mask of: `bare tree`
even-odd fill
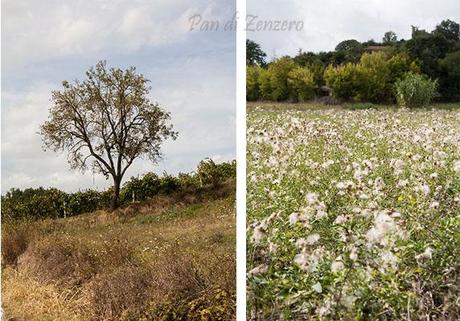
[[[72,169],[79,169],[85,171],[90,164],[93,171],[102,173],[106,178],[113,177],[113,196],[111,204],[111,209],[116,209],[119,205],[119,197],[121,182],[126,171],[132,164],[136,158],[146,157],[155,163],[161,158],[160,148],[163,141],[169,138],[175,139],[177,135],[169,121],[171,116],[156,103],[152,103],[147,96],[149,92],[148,80],[133,67],[126,70],[115,68],[107,69],[105,61],[101,61],[86,73],[87,78],[82,82],[76,81],[72,83],[64,81],[62,90],[52,92],[52,106],[49,111],[49,118],[41,127],[40,131],[45,149],[49,148],[55,151],[68,151],[68,160]]]

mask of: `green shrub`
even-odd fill
[[[259,85],[259,98],[263,99],[264,100],[270,100],[272,99],[272,95],[271,76],[270,77],[271,73],[268,69],[260,69],[259,74],[259,81],[258,79]]]
[[[352,99],[358,95],[360,91],[359,86],[358,80],[359,76],[358,71],[355,64],[349,63],[348,64],[342,65],[335,67],[331,65],[326,68],[324,74],[324,78],[327,86],[331,88],[333,93],[334,97],[341,99],[348,100]]]
[[[364,101],[379,102],[386,101],[390,98],[392,93],[389,89],[390,79],[391,81],[391,75],[388,61],[384,53],[377,52],[379,53],[365,54],[361,57],[360,62],[356,65],[357,71],[357,85],[359,89],[355,98],[360,101]]]
[[[262,68],[256,65],[249,65],[251,66],[247,66],[246,75],[246,99],[249,101],[254,101],[259,99],[259,84],[260,86],[259,78]]]
[[[339,99],[378,102],[383,102],[394,101],[395,97],[395,83],[400,80],[408,72],[418,72],[418,66],[414,63],[404,54],[398,54],[389,58],[384,53],[379,52],[370,54],[364,54],[356,65],[351,63],[335,67],[329,64],[324,73],[324,78],[328,86],[332,88],[334,96]]]
[[[400,106],[412,108],[413,107],[420,107],[428,105],[437,95],[437,82],[429,79],[421,75],[412,73],[408,73],[402,80],[398,81],[396,85],[397,99],[398,103]]]
[[[2,217],[7,220],[12,219],[27,219],[32,218],[59,217],[63,217],[65,210],[65,205],[67,197],[67,194],[54,188],[46,189],[42,187],[38,188],[28,188],[24,190],[14,189],[9,190],[5,195],[1,197],[2,203]]]
[[[66,203],[66,211],[65,215],[75,215],[92,212],[102,207],[100,204],[100,193],[94,190],[87,190],[85,191],[81,191],[74,193],[68,195]]]
[[[271,99],[275,101],[280,101],[288,99],[289,97],[288,74],[296,67],[296,63],[291,58],[287,57],[282,58],[278,59],[271,63],[268,68],[270,80],[271,95]]]
[[[314,98],[315,92],[315,75],[309,68],[305,67],[297,67],[288,72],[288,80],[287,78],[289,89],[291,94],[291,98],[295,101],[306,101]]]
[[[216,164],[212,159],[207,158],[199,163],[196,172],[199,181],[201,186],[208,185],[216,186],[222,183],[229,178],[236,176],[236,162]]]

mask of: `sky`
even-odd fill
[[[380,41],[386,31],[392,30],[397,34],[399,39],[408,39],[411,35],[411,24],[430,31],[444,19],[450,19],[460,23],[460,0],[350,0],[346,1],[330,0],[247,0],[247,13],[258,17],[257,21],[274,20],[303,21],[305,27],[300,31],[248,31],[247,37],[259,43],[270,59],[286,55],[295,55],[299,49],[316,52],[333,50],[339,42],[349,39],[356,39],[360,41],[365,41],[372,39]]]
[[[150,98],[171,113],[173,124],[180,137],[175,141],[168,141],[163,146],[163,159],[156,165],[146,160],[137,160],[126,174],[125,179],[152,171],[160,174],[165,171],[171,174],[193,171],[200,160],[209,157],[218,161],[233,160],[236,154],[235,131],[235,58],[235,33],[230,31],[200,31],[198,27],[191,31],[191,16],[198,15],[224,21],[236,11],[234,1],[214,0],[79,0],[71,1],[49,0],[40,1],[26,0],[2,0],[2,71],[1,110],[2,194],[11,188],[43,187],[55,187],[69,192],[91,188],[101,190],[113,184],[102,176],[70,170],[65,153],[45,152],[38,132],[40,124],[46,120],[51,106],[50,95],[52,90],[60,89],[63,80],[84,80],[86,70],[101,60],[106,60],[109,67],[127,68],[134,65],[151,83]]]

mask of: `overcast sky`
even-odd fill
[[[386,31],[393,30],[401,38],[410,39],[411,31],[411,25],[418,26],[423,29],[431,30],[444,19],[450,19],[460,23],[460,0],[350,0],[346,1],[334,0],[247,0],[247,13],[258,16],[258,20],[301,20],[305,23],[302,32],[293,31],[277,32],[248,32],[247,37],[259,43],[270,59],[288,54],[295,55],[300,47],[304,51],[316,52],[333,50],[340,41],[348,39],[356,39],[360,41],[372,39],[380,41]]]
[[[52,186],[68,191],[89,188],[101,189],[112,183],[100,176],[70,171],[65,155],[42,151],[41,139],[37,132],[41,123],[47,118],[51,91],[60,88],[63,80],[83,79],[85,71],[100,60],[106,60],[108,65],[123,68],[133,65],[152,82],[151,98],[172,113],[172,121],[180,137],[175,141],[166,143],[163,148],[164,158],[156,167],[144,160],[137,161],[127,173],[126,178],[149,171],[174,173],[193,171],[200,160],[209,157],[219,160],[235,159],[235,32],[210,32],[190,31],[190,17],[196,13],[224,20],[232,16],[235,9],[233,1],[203,0],[81,0],[71,1],[49,0],[40,1],[26,0],[2,0],[2,194],[12,187]]]

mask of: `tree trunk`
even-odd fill
[[[119,178],[115,177],[114,179],[113,194],[111,204],[111,209],[112,211],[118,208],[119,206],[119,198],[120,190],[121,178]]]

